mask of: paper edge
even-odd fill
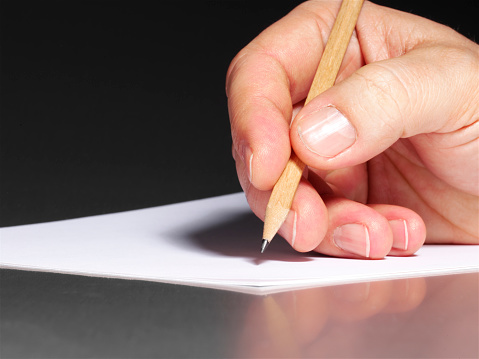
[[[389,280],[395,280],[412,278],[464,274],[471,273],[479,273],[479,268],[470,266],[459,268],[434,269],[429,271],[414,272],[388,273],[381,275],[358,277],[354,279],[334,279],[330,281],[324,281],[324,278],[315,282],[311,280],[300,281],[296,280],[292,284],[288,283],[283,283],[279,285],[270,284],[266,285],[254,286],[246,283],[242,285],[228,284],[224,284],[213,281],[193,279],[192,280],[180,279],[175,280],[149,277],[130,276],[117,273],[109,273],[99,274],[84,272],[77,272],[51,268],[46,269],[37,267],[2,264],[0,269],[4,269],[72,275],[87,277],[113,279],[132,280],[161,283],[204,288],[234,292],[253,295],[268,295],[291,291],[332,286],[369,282],[373,282]]]

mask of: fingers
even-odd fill
[[[373,209],[369,207],[353,201],[333,196],[324,196],[323,199],[327,207],[329,216],[328,231],[325,237],[315,250],[321,253],[333,256],[351,258],[379,259],[386,256],[392,248],[392,232],[389,226],[387,219]]]
[[[264,31],[234,58],[228,70],[226,87],[233,142],[235,149],[244,162],[248,164],[247,171],[252,184],[257,188],[263,190],[271,189],[281,174],[290,156],[291,150],[289,135],[293,104],[301,102],[306,96],[340,3],[336,1],[317,3],[305,3],[294,10],[287,16]],[[352,72],[361,65],[361,57],[357,47],[357,41],[353,40],[357,48],[348,50],[342,69],[343,74]]]
[[[426,227],[424,222],[419,215],[413,211],[403,207],[390,205],[383,205],[373,204],[368,206],[377,212],[387,220],[392,233],[392,247],[388,254],[388,255],[399,256],[406,256],[414,254],[424,243],[426,238]]]
[[[323,201],[318,193],[310,183],[303,179],[299,184],[290,212],[278,233],[296,250],[300,252],[305,252],[310,251],[317,247],[319,243],[325,235],[328,227],[327,211]],[[245,168],[246,164],[240,160],[238,155],[234,150],[234,155],[236,159],[236,165],[241,185],[246,195],[247,200],[252,210],[260,219],[264,220],[265,213],[267,204],[272,191],[260,191],[250,183],[247,177]]]
[[[316,188],[303,178],[299,186],[290,212],[279,233],[282,237],[286,239],[295,250],[302,252],[313,250],[326,255],[348,258],[377,259],[383,258],[388,255],[407,256],[416,252],[425,241],[426,231],[424,222],[415,212],[403,207],[388,205],[366,205],[332,194],[331,189],[325,189],[321,197]],[[252,186],[245,173],[245,165],[241,160],[237,160],[237,170],[249,204],[253,211],[259,218],[264,219],[264,214],[270,195],[270,191],[261,191]]]
[[[309,182],[314,186],[320,195],[333,193],[339,196],[362,203],[366,203],[368,196],[368,176],[366,163],[356,166],[344,168],[332,171],[326,171],[309,168],[307,177]]]
[[[329,221],[328,233],[315,250],[321,253],[338,257],[373,259],[381,259],[388,255],[405,256],[413,254],[421,247],[425,240],[426,231],[424,223],[416,213],[406,208],[389,205],[371,205],[367,206],[360,203],[343,198],[331,196],[324,196],[324,201],[328,211]]]
[[[262,55],[246,55],[237,59],[228,77],[230,82],[228,94],[228,106],[232,130],[233,146],[243,162],[247,163],[246,169],[248,177],[255,187],[264,190],[271,189],[284,168],[290,156],[291,150],[289,139],[289,125],[292,107],[289,92],[288,81],[282,68],[269,57]]]
[[[404,159],[423,169],[444,185],[471,195],[476,194],[479,165],[476,159],[479,110],[479,50],[475,44],[446,27],[412,15],[365,3],[335,86],[317,97],[294,116],[293,106],[305,98],[339,5],[337,0],[305,3],[265,31],[236,56],[228,71],[226,87],[235,155],[239,177],[253,211],[262,219],[270,192],[284,168],[293,148],[297,155],[312,169],[310,181],[301,181],[292,210],[280,232],[297,250],[306,251],[315,248],[319,252],[330,255],[355,258],[381,258],[387,255],[411,255],[424,241],[425,225],[415,213],[400,207],[364,205],[374,196],[384,198],[384,203],[403,203],[396,186],[397,179],[393,178],[383,192],[383,187],[371,188],[371,183],[382,183],[392,178],[381,169],[371,172],[370,159],[384,152],[384,158],[391,155],[390,147],[399,143],[406,144],[407,154]],[[419,213],[427,220],[432,214],[441,217],[435,222],[445,222],[435,206],[427,206],[433,197],[442,202],[442,196],[429,196],[423,207],[413,203],[412,208],[427,209]],[[409,171],[399,173],[404,177],[401,183],[412,191],[423,189],[404,179]],[[456,174],[466,167],[474,174],[462,176]],[[422,193],[434,194],[435,190],[426,186]]]
[[[294,151],[307,165],[317,168],[328,169],[348,167],[365,162],[384,151],[401,138],[410,138],[422,134],[441,134],[452,133],[459,130],[469,133],[469,139],[477,135],[477,127],[474,132],[468,127],[476,121],[479,114],[479,92],[477,85],[479,78],[479,52],[465,47],[456,48],[451,45],[430,45],[418,47],[399,57],[369,64],[361,68],[349,77],[314,99],[300,111],[291,126],[291,140]],[[439,160],[427,145],[423,144],[424,151],[418,150],[433,160]],[[455,40],[452,34],[451,43]]]

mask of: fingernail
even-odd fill
[[[294,212],[293,227],[292,239],[291,246],[294,248],[296,236],[297,218],[297,213],[294,211],[289,211],[291,212],[289,213]]]
[[[370,244],[369,233],[367,227],[361,224],[345,224],[335,229],[333,233],[333,241],[337,246],[345,251],[365,257],[369,258],[370,250]]]
[[[408,232],[407,225],[406,221],[402,219],[392,220],[388,222],[392,231],[393,237],[393,248],[403,250],[408,250]]]
[[[354,144],[356,137],[356,131],[351,124],[342,113],[332,106],[327,106],[301,118],[298,127],[298,133],[301,140],[308,149],[314,153],[326,157],[333,157],[337,155]]]
[[[252,182],[253,157],[253,153],[251,149],[247,144],[243,143],[240,145],[240,149],[239,154],[242,160],[245,165],[249,182]]]
[[[250,153],[248,157],[248,162],[247,166],[248,170],[248,176],[249,182],[252,182],[253,168],[252,166],[253,162],[253,154],[254,153]],[[251,150],[249,151],[251,152]]]
[[[288,214],[280,230],[284,236],[289,237],[290,235],[291,241],[291,245],[294,249],[296,237],[297,217],[297,212],[291,209]]]

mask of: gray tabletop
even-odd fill
[[[478,356],[478,273],[360,283],[298,290],[263,296],[160,283],[11,270],[1,270],[1,358],[400,358],[474,358]]]

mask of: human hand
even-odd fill
[[[291,147],[308,168],[299,186],[289,215],[279,232],[297,251],[315,250],[326,255],[360,258],[381,258],[387,255],[411,255],[426,241],[430,243],[479,243],[479,179],[479,46],[451,29],[423,18],[365,2],[335,85],[302,107],[339,6],[339,1],[305,2],[264,31],[234,58],[228,71],[226,87],[233,139],[233,152],[240,182],[253,212],[263,220],[270,193],[290,157]]]

